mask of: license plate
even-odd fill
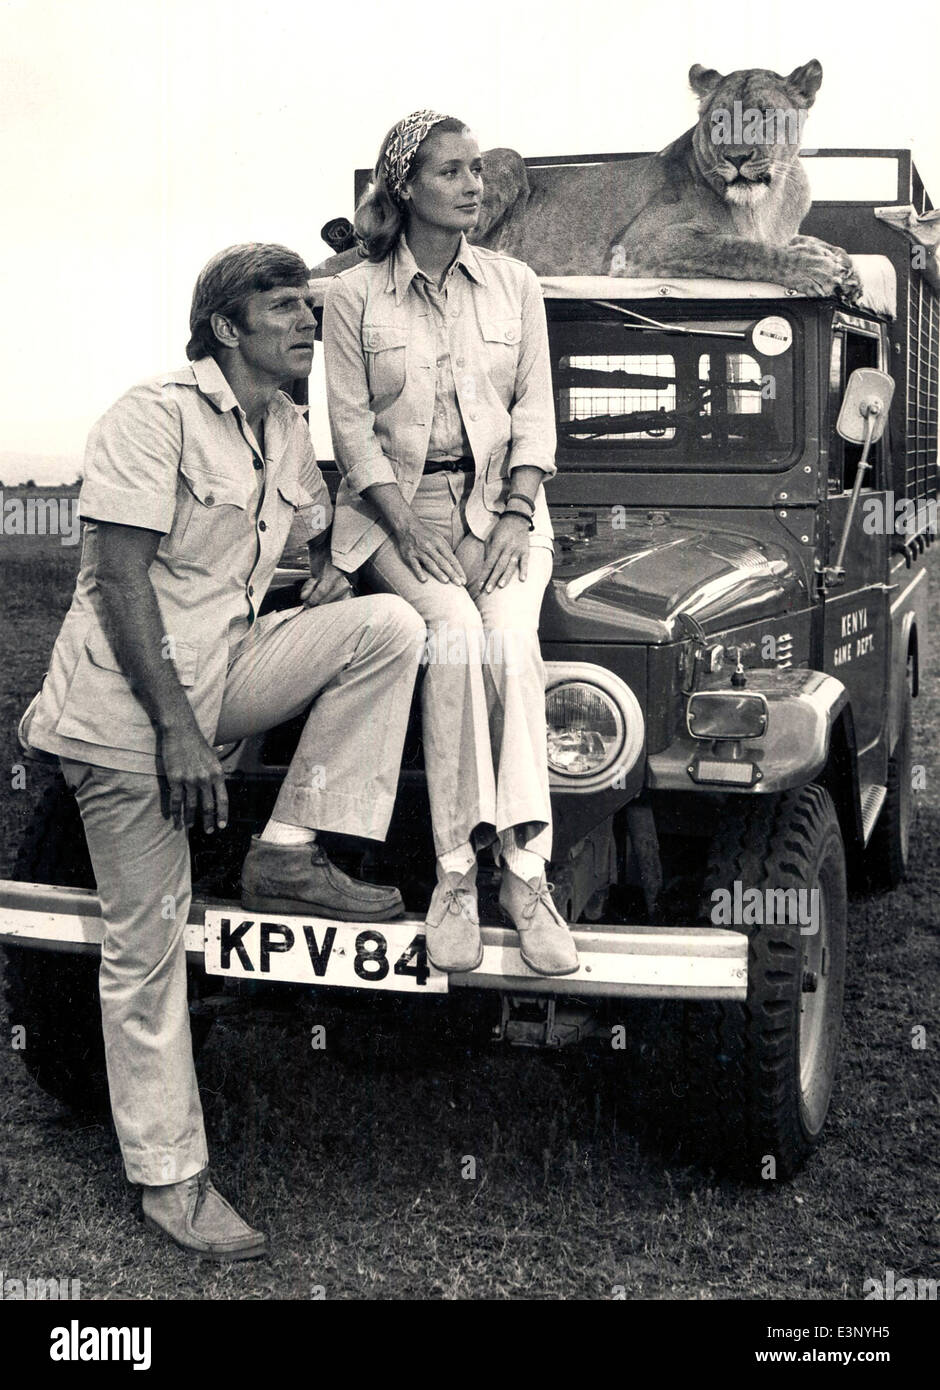
[[[371,925],[297,916],[257,917],[238,912],[207,909],[205,915],[205,970],[211,974],[262,980],[328,986],[381,989],[422,994],[447,993],[449,976],[436,970],[427,960],[424,934],[415,920]]]

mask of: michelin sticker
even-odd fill
[[[776,356],[788,351],[792,342],[792,328],[787,320],[778,316],[767,316],[758,321],[751,330],[751,336],[754,347],[764,356]]]

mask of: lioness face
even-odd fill
[[[700,98],[700,117],[693,139],[694,152],[704,178],[725,201],[742,206],[756,206],[765,200],[773,187],[787,179],[799,154],[805,120],[823,75],[819,64],[815,60],[786,77],[769,70],[742,70],[725,76],[697,65],[690,70],[690,82]]]

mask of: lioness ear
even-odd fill
[[[818,60],[813,59],[806,64],[795,69],[786,79],[787,85],[793,92],[803,98],[807,106],[811,106],[822,81],[822,66]]]
[[[707,69],[699,64],[694,64],[689,70],[689,82],[694,92],[701,98],[707,98],[723,80],[722,74],[713,69]]]

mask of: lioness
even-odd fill
[[[485,204],[472,240],[521,258],[541,275],[588,274],[628,276],[721,277],[774,282],[810,294],[840,293],[848,299],[856,299],[861,288],[846,252],[816,238],[797,235],[811,202],[810,186],[798,155],[803,122],[822,81],[821,63],[813,60],[784,77],[765,69],[740,70],[725,76],[696,64],[689,71],[690,84],[700,100],[700,121],[657,155],[578,168],[548,166],[528,171],[516,151],[498,148],[484,153]]]

